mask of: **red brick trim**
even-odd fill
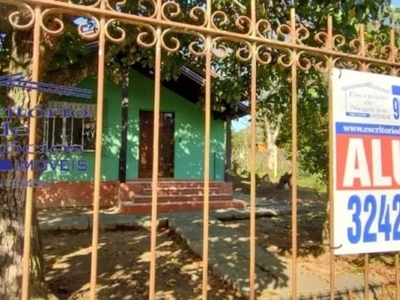
[[[40,208],[63,207],[67,207],[92,206],[94,186],[93,182],[53,182],[50,188],[39,188],[35,189],[34,195],[37,207]],[[118,202],[118,194],[119,182],[115,181],[110,181],[106,182],[101,182],[100,189],[100,206],[104,207],[116,205]]]

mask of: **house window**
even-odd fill
[[[80,145],[84,151],[95,151],[96,122],[95,118],[96,114],[96,105],[94,104],[59,102],[49,102],[49,109],[52,113],[43,118],[43,124],[44,144],[50,147],[57,145]]]

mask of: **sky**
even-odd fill
[[[400,0],[392,0],[392,5],[396,7],[400,7]]]

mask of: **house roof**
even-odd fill
[[[198,103],[201,99],[202,94],[204,89],[205,79],[196,72],[186,66],[182,66],[180,70],[180,76],[175,80],[163,81],[163,86],[169,89],[179,95],[183,97],[194,104]],[[229,116],[232,118],[238,118],[247,115],[249,110],[248,106],[243,103],[239,102],[232,108],[228,103],[224,112],[220,112],[214,111],[213,114],[215,118],[221,119],[225,119]],[[134,64],[132,68],[152,79],[154,78],[154,71],[148,68],[145,68],[138,64]]]
[[[188,66],[182,66],[180,69],[180,75],[177,80],[163,81],[163,85],[177,94],[195,104],[199,102],[202,94],[205,83],[205,78]],[[249,114],[249,107],[242,102],[238,102],[233,108],[228,103],[224,112],[213,112],[215,118],[225,119],[229,116],[232,118],[239,118]],[[131,67],[152,79],[154,79],[153,72],[150,68],[146,68],[137,63]],[[98,41],[86,44],[87,49],[97,49],[98,45]]]

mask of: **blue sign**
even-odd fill
[[[32,81],[24,79],[22,73],[15,73],[10,75],[0,76],[0,86],[20,88],[42,92],[82,98],[92,98],[92,91],[89,89],[85,89],[67,86]],[[37,171],[54,170],[58,169],[61,171],[86,171],[88,167],[86,160],[82,159],[77,160],[73,159],[50,160],[44,159],[35,160],[27,162],[23,160],[15,161],[15,167],[12,160],[0,158],[0,172],[9,171],[15,168],[21,170],[33,169]],[[0,109],[5,117],[10,118],[16,117],[21,118],[26,117],[45,118],[55,118],[56,116],[64,118],[84,118],[88,116],[88,111],[84,109],[74,109],[70,110],[63,108],[58,110],[50,109],[46,110],[38,106],[32,109],[23,110],[21,107],[16,109],[10,108]],[[82,153],[83,149],[81,145],[54,145],[48,149],[46,145],[27,145],[21,146],[15,143],[1,146],[0,157],[2,157],[11,150],[17,153],[49,153]],[[0,136],[6,136],[10,135],[19,136],[27,136],[29,132],[27,126],[21,126],[13,127],[7,122],[3,122],[0,127]]]
[[[67,86],[31,81],[24,79],[22,73],[15,73],[7,75],[3,76],[0,76],[0,86],[21,88],[31,90],[37,90],[40,92],[50,93],[55,94],[75,97],[84,98],[92,98],[92,91],[89,89],[85,89]]]

